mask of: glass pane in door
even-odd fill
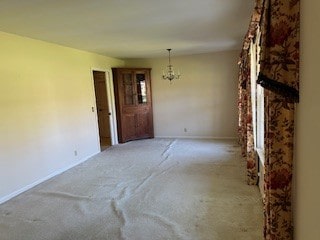
[[[137,92],[137,96],[138,104],[148,103],[147,102],[147,94],[146,83],[146,79],[145,74],[136,74],[136,78]]]
[[[129,73],[124,73],[123,76],[124,95],[124,101],[125,105],[133,105],[134,103],[134,90],[133,86],[132,75]]]

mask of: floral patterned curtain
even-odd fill
[[[299,0],[264,0],[261,27],[262,34],[260,75],[259,73],[258,84],[265,88],[265,181],[264,188],[265,196],[264,200],[265,222],[265,230],[264,228],[265,239],[272,240],[289,240],[293,239],[293,231],[291,201],[292,179],[293,146],[294,138],[294,111],[295,107],[294,103],[298,102],[299,98],[299,20],[300,12]]]
[[[239,65],[239,70],[238,91],[238,98],[239,96],[238,103],[239,117],[238,128],[239,142],[241,146],[241,153],[243,157],[246,157],[246,151],[247,137],[246,124],[247,116],[246,118],[247,110],[247,80],[248,74],[247,65],[248,67],[247,61],[248,53],[244,50],[243,50],[240,56]]]
[[[299,36],[300,14],[300,0],[256,0],[256,4],[244,42],[239,63],[239,137],[242,148],[242,154],[247,160],[248,184],[255,184],[257,178],[256,174],[257,170],[254,154],[252,123],[252,110],[251,106],[249,53],[248,49],[251,39],[255,38],[257,26],[261,29],[262,35],[261,40],[260,73],[257,83],[265,88],[265,129],[264,202],[265,224],[264,235],[266,240],[293,240],[292,210],[291,205],[293,149],[294,135],[294,115],[295,105],[299,100]]]
[[[238,103],[239,115],[239,121],[238,128],[239,140],[241,147],[242,151],[242,156],[246,159],[247,165],[247,183],[250,185],[256,185],[258,180],[258,168],[256,159],[256,155],[254,147],[253,121],[252,116],[251,86],[250,71],[250,56],[249,52],[250,44],[253,38],[255,38],[256,32],[260,22],[262,7],[262,1],[258,0],[256,3],[251,19],[248,31],[245,37],[239,63],[239,83],[238,87],[239,97]]]
[[[250,71],[250,56],[247,49],[245,49],[242,54],[241,59],[239,65],[239,99],[238,103],[239,115],[239,127],[238,129],[239,133],[239,137],[241,148],[242,157],[246,158],[247,166],[247,183],[250,185],[256,185],[258,180],[256,159],[255,158],[254,140],[253,131],[252,106],[251,101],[251,96],[250,92],[251,88]]]

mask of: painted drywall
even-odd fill
[[[296,150],[295,173],[295,179],[296,187],[294,203],[295,203],[294,219],[295,223],[295,240],[312,240],[320,238],[320,225],[319,221],[320,217],[320,175],[319,171],[320,167],[319,147],[320,125],[320,96],[319,92],[320,88],[319,71],[320,47],[319,48],[320,36],[320,30],[318,26],[320,19],[319,11],[320,7],[320,1],[301,1],[301,60],[300,95],[300,102],[297,106],[296,123]]]
[[[231,138],[236,137],[237,115],[237,73],[238,69],[237,64],[239,52],[233,51],[174,57],[174,50],[173,52],[172,63],[176,71],[180,69],[181,75],[181,79],[173,80],[171,84],[168,80],[162,80],[162,71],[168,64],[168,57],[153,59],[126,59],[126,66],[131,67],[148,67],[152,68],[152,86],[154,118],[154,128],[156,137],[191,137],[214,138]]]
[[[0,123],[0,201],[5,200],[9,197],[35,183],[84,160],[99,151],[96,115],[90,110],[95,103],[91,68],[104,69],[124,65],[123,61],[40,41],[0,32],[0,108],[1,112]]]

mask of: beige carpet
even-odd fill
[[[245,185],[245,165],[239,154],[239,149],[234,141],[171,139],[153,139],[136,141],[111,147],[84,163],[42,184],[0,206],[0,240],[22,240],[65,240],[69,239],[82,240],[97,239],[150,240],[175,239],[196,240],[262,240],[262,225],[263,219],[261,198],[257,187]]]

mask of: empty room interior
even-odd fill
[[[3,0],[0,6],[0,240],[27,239],[110,239],[143,240],[174,239],[203,240],[268,240],[314,240],[320,237],[320,208],[318,140],[320,133],[319,83],[316,70],[320,56],[320,31],[318,26],[320,3],[315,1],[283,0],[207,0],[119,1],[113,0],[71,1]]]

